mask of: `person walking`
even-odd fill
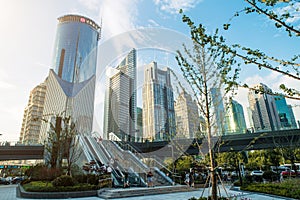
[[[187,186],[189,186],[190,182],[189,173],[187,172],[185,172],[185,180],[184,181]]]
[[[147,174],[147,183],[148,187],[154,187],[153,182],[153,175],[151,171],[150,170]]]

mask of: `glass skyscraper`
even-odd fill
[[[45,82],[47,87],[44,110],[43,115],[45,120],[49,122],[53,121],[56,115],[70,116],[75,124],[78,132],[82,134],[90,134],[92,130],[94,110],[94,101],[96,77],[97,48],[100,35],[100,27],[92,20],[83,16],[77,15],[66,15],[58,18],[58,21],[56,37],[54,48],[52,68]],[[47,133],[49,129],[49,123],[43,123],[41,130],[40,139],[41,142],[46,139]]]
[[[176,122],[176,137],[179,138],[188,138],[188,139],[197,137],[196,132],[199,131],[200,125],[200,121],[198,108],[197,101],[193,100],[191,95],[184,91],[179,94],[179,95],[176,100],[175,105],[174,103]]]
[[[246,125],[243,108],[241,104],[240,104],[236,101],[232,99],[230,99],[230,100],[226,114],[226,119],[227,129],[225,134],[238,134],[245,133],[246,131]]]
[[[213,120],[214,120],[215,125],[213,126],[214,130],[215,128],[214,135],[218,136],[223,135],[225,134],[225,130],[227,130],[227,125],[225,119],[225,109],[223,103],[223,98],[220,88],[211,88],[211,96],[213,105],[214,115],[215,116]]]
[[[82,16],[76,15],[64,15],[66,16],[59,17],[58,20],[57,30],[53,56],[52,66],[55,72],[61,79],[72,83],[76,83],[84,81],[88,79],[95,74],[96,70],[97,53],[97,49],[98,41],[100,37],[100,27],[92,20],[88,18]]]
[[[136,123],[137,112],[136,107],[137,104],[136,99],[136,50],[132,49],[127,55],[120,63],[116,68],[118,71],[116,74],[109,78],[108,87],[106,91],[105,97],[104,110],[104,139],[109,139],[109,135],[112,131],[120,140],[125,141],[134,141],[138,140],[137,136]]]
[[[171,139],[176,135],[176,131],[173,90],[172,88],[170,74],[171,73],[169,68],[163,69],[165,70],[158,69],[156,62],[151,62],[145,69],[144,82],[142,95],[143,101],[143,137],[151,141],[166,141]]]
[[[280,128],[280,122],[277,111],[274,96],[270,95],[266,93],[261,93],[256,91],[250,90],[248,94],[249,106],[251,110],[253,123],[254,128],[253,126],[254,131],[270,131],[279,130]],[[253,87],[261,88],[270,93],[272,93],[272,90],[265,85],[261,83]]]
[[[292,110],[290,106],[288,105],[287,104],[284,96],[276,95],[278,96],[274,96],[275,100],[275,102],[279,118],[281,127],[282,129],[286,129],[297,128],[294,115]]]

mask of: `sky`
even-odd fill
[[[0,0],[1,5],[0,10],[1,21],[0,42],[0,97],[0,141],[9,141],[18,140],[21,128],[24,109],[27,105],[30,91],[36,86],[45,80],[51,67],[51,63],[57,23],[57,18],[67,14],[79,14],[90,18],[102,26],[102,37],[100,41],[100,45],[119,35],[133,30],[150,27],[159,28],[175,31],[189,37],[189,29],[181,20],[181,15],[177,12],[180,8],[197,23],[202,23],[206,26],[207,30],[212,32],[216,28],[220,28],[238,11],[245,7],[244,1],[228,0],[120,0],[116,1],[108,0],[28,0],[24,1],[14,0]],[[232,19],[229,31],[221,31],[228,43],[238,43],[256,49],[260,49],[273,56],[283,58],[291,58],[294,54],[299,54],[300,40],[294,37],[288,37],[285,31],[276,29],[273,24],[263,16],[252,14],[237,17]],[[244,65],[240,74],[240,80],[249,84],[264,83],[277,92],[278,86],[284,83],[299,90],[300,84],[279,74],[265,70],[259,70],[255,67],[250,65]],[[247,91],[241,90],[235,99],[243,104],[245,110],[248,104],[247,97]],[[300,121],[300,106],[294,106],[294,113],[296,117]],[[293,21],[298,22],[300,14],[296,12]],[[101,101],[97,96],[95,104],[101,107]],[[293,105],[300,105],[298,101],[287,101]],[[145,59],[137,63],[142,67],[145,63]],[[95,112],[95,120],[101,120],[100,116]],[[159,55],[153,52],[152,59]],[[96,122],[100,127],[102,122]],[[295,5],[300,8],[300,4]],[[104,95],[100,93],[98,97]],[[171,57],[172,53],[167,55]]]

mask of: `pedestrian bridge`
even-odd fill
[[[253,133],[229,135],[218,137],[213,137],[212,140],[214,144],[216,152],[236,152],[253,150],[270,149],[280,147],[294,147],[292,146],[300,147],[300,129],[294,129],[290,130],[285,130]],[[154,155],[164,157],[178,156],[180,154],[199,155],[199,148],[203,154],[208,152],[207,139],[182,139],[178,140],[174,140],[170,142],[166,141],[148,142],[138,143],[140,142],[122,142],[118,143],[125,149],[129,149],[137,153],[148,154],[145,156],[150,157]],[[0,161],[7,160],[20,160],[43,159],[44,153],[44,145],[25,145],[17,144],[15,145],[6,145],[0,146]]]
[[[43,159],[44,153],[44,146],[42,145],[25,145],[17,144],[12,146],[7,143],[6,145],[0,146],[0,161],[9,160],[32,160]]]

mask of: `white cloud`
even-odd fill
[[[185,11],[186,11],[190,9],[195,7],[198,3],[202,1],[203,0],[153,0],[155,4],[155,5],[159,6],[161,10],[167,12],[171,14],[175,14],[179,12],[180,8],[181,9]]]
[[[15,87],[15,86],[5,81],[1,81],[0,79],[0,88],[3,89],[11,89]]]
[[[155,20],[151,19],[148,20],[149,24],[150,25],[155,27],[159,27],[160,26]]]
[[[100,23],[102,19],[103,26],[102,33],[102,37],[105,39],[111,38],[110,37],[136,28],[136,22],[138,11],[137,6],[138,0],[120,0],[116,1],[106,0],[78,0],[79,3],[87,9],[95,14],[97,19],[93,19],[99,23]]]
[[[290,17],[285,21],[288,23],[295,23],[299,21],[300,19],[300,15],[299,11],[300,7],[300,2],[294,2],[284,7],[277,9],[277,12],[281,15],[287,13],[288,13],[292,16]]]

